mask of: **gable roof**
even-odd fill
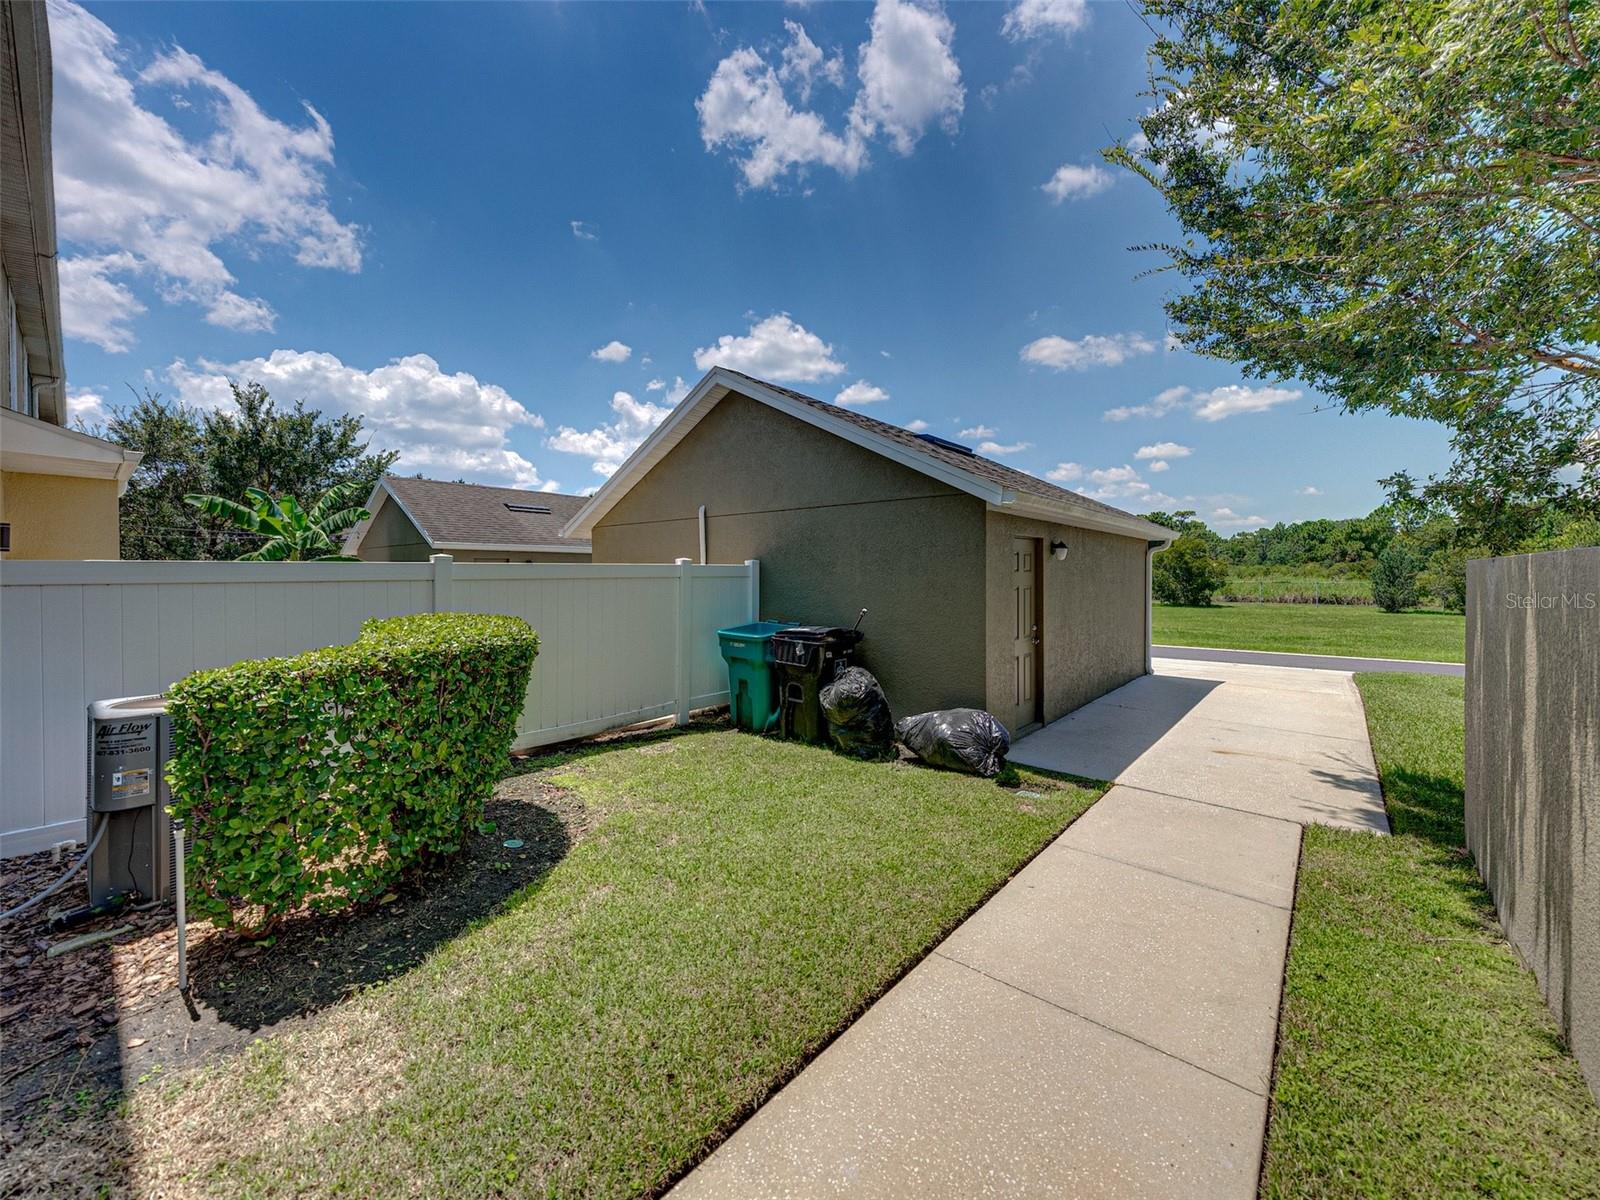
[[[603,516],[721,400],[732,393],[757,401],[984,500],[992,509],[1151,541],[1170,542],[1177,534],[1165,527],[995,461],[932,440],[858,412],[722,367],[713,367],[564,528],[567,535],[588,537]]]
[[[375,519],[384,504],[396,503],[432,549],[442,552],[454,550],[490,550],[589,553],[589,538],[564,536],[563,528],[587,502],[585,497],[464,483],[384,475],[366,505]],[[356,553],[372,520],[356,530],[347,546],[347,552]],[[547,508],[548,512],[516,511],[508,506]]]

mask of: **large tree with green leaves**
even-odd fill
[[[1378,409],[1444,423],[1452,432],[1456,464],[1426,488],[1429,500],[1449,505],[1476,539],[1496,549],[1515,543],[1534,511],[1550,507],[1576,514],[1600,509],[1600,7],[1585,0],[1146,0],[1144,10],[1158,34],[1151,50],[1153,106],[1133,140],[1106,152],[1159,188],[1185,232],[1181,241],[1157,247],[1189,285],[1167,303],[1181,341],[1194,350],[1235,361],[1257,377],[1299,376],[1350,410]]]
[[[349,415],[327,415],[300,402],[281,409],[260,383],[232,384],[233,406],[205,412],[147,391],[111,416],[102,435],[121,445],[145,451],[121,504],[122,553],[125,558],[164,559],[236,558],[264,544],[267,534],[239,526],[225,516],[198,511],[184,501],[187,495],[204,494],[243,499],[252,487],[270,495],[314,497],[346,483],[363,499],[398,457],[394,452],[372,451],[361,418]]]
[[[135,394],[135,402],[112,413],[105,428],[93,431],[124,447],[140,450],[144,456],[130,479],[119,506],[121,552],[123,559],[202,559],[233,556],[219,553],[217,532],[184,504],[184,495],[210,488],[200,414],[181,405],[167,403],[156,393]]]

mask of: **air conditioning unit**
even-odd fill
[[[170,752],[170,724],[164,699],[158,695],[95,701],[88,709],[88,764],[87,827],[90,838],[99,821],[107,824],[87,867],[91,907],[121,900],[164,901],[174,897],[175,868],[165,769]]]

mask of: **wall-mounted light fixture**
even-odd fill
[[[1068,550],[1068,545],[1064,541],[1056,540],[1052,540],[1050,547],[1051,554],[1056,561],[1063,561],[1067,558]]]

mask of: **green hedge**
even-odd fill
[[[191,845],[187,866],[191,909],[225,923],[263,927],[296,908],[337,909],[379,896],[408,868],[427,855],[451,853],[481,818],[483,805],[504,768],[539,642],[536,633],[520,618],[451,613],[368,620],[354,643],[277,659],[253,660],[189,675],[169,690],[174,750],[168,769],[173,813],[187,823]]]

